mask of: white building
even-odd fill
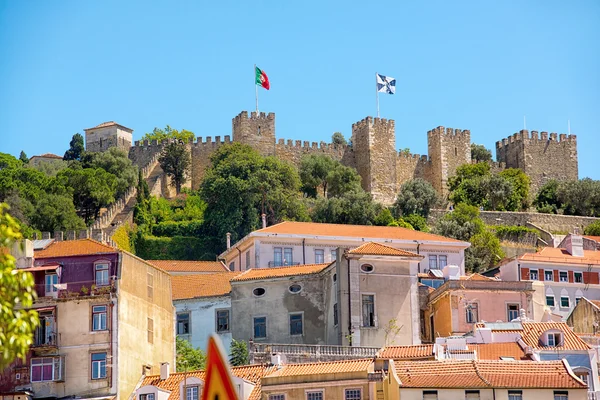
[[[178,337],[188,340],[194,347],[206,350],[209,336],[214,332],[218,333],[223,344],[224,350],[229,354],[232,336],[231,317],[231,300],[230,295],[231,289],[230,280],[238,274],[230,272],[208,274],[180,275],[171,277],[173,302],[176,309],[175,332]]]
[[[335,260],[337,248],[349,249],[358,247],[367,242],[377,242],[398,249],[415,253],[424,257],[418,264],[418,272],[427,272],[431,269],[442,269],[447,265],[457,265],[460,269],[460,275],[464,275],[464,250],[469,247],[469,243],[441,236],[399,227],[332,224],[287,221],[252,232],[229,248],[218,257],[233,271],[242,271],[252,268],[262,268],[309,264],[327,263]]]

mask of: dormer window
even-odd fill
[[[562,343],[562,334],[559,332],[552,332],[547,334],[547,344],[549,347],[553,347],[560,346]]]
[[[199,386],[187,386],[186,389],[186,400],[198,400]]]
[[[153,393],[149,393],[147,394],[140,394],[139,396],[139,400],[155,400],[155,394]]]

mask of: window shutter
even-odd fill
[[[529,280],[529,268],[521,268],[521,280]]]
[[[557,282],[559,282],[560,281],[559,276],[559,272],[558,270],[554,270],[553,273],[554,277],[554,281]]]
[[[574,283],[574,271],[568,271],[568,282],[573,283]]]

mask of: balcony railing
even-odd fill
[[[268,267],[271,268],[276,267],[280,267],[291,266],[300,265],[300,263],[298,262],[293,262],[273,261],[269,261],[268,263]]]
[[[40,326],[37,327],[34,335],[34,339],[32,347],[54,347],[57,345],[56,336],[55,320],[52,318],[42,318],[40,322]]]
[[[275,344],[252,343],[251,347],[255,353],[267,353],[276,354],[299,355],[330,356],[349,357],[374,357],[379,348],[373,347],[365,347],[343,346],[329,345]]]
[[[113,281],[107,285],[96,285],[96,281],[84,281],[82,282],[78,282],[60,283],[51,285],[41,284],[36,284],[35,289],[39,298],[47,297],[56,298],[67,298],[93,296],[114,293],[116,289],[115,281]]]

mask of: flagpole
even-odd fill
[[[377,113],[377,118],[381,117],[380,116],[379,105],[379,94],[378,96],[379,91],[377,89],[377,72],[376,74],[376,95]]]
[[[256,107],[256,111],[257,117],[259,113],[258,102],[258,86],[256,83],[256,64],[254,64],[254,72],[255,90],[255,95]]]

